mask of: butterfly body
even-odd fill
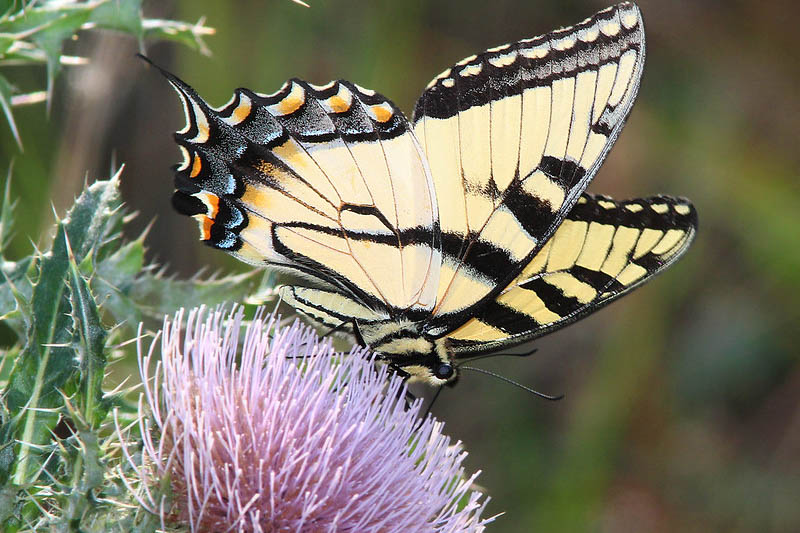
[[[175,208],[199,221],[202,240],[251,264],[285,270],[305,281],[281,289],[281,298],[316,323],[354,336],[407,377],[437,385],[456,380],[459,359],[527,342],[591,313],[653,277],[683,254],[694,236],[697,221],[695,209],[684,199],[662,196],[621,201],[584,192],[618,135],[636,97],[644,61],[644,32],[639,9],[630,2],[603,11],[575,26],[495,48],[461,61],[432,80],[418,101],[411,122],[383,95],[342,80],[318,86],[293,78],[269,96],[238,88],[228,105],[212,109],[186,84],[165,72],[183,100],[188,125],[175,136],[185,158],[176,170]]]

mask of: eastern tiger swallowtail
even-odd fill
[[[641,13],[633,3],[621,3],[568,28],[494,48],[462,60],[433,79],[418,100],[411,121],[386,97],[342,79],[319,86],[293,78],[271,95],[239,88],[227,105],[212,109],[193,89],[169,73],[164,73],[182,98],[188,125],[175,135],[185,159],[176,169],[174,207],[199,221],[201,240],[246,262],[296,273],[302,282],[279,290],[283,299],[318,324],[348,332],[406,377],[439,385],[455,380],[460,359],[523,343],[574,322],[637,287],[677,260],[687,249],[696,231],[696,211],[686,199],[660,196],[621,201],[584,192],[620,132],[637,93],[644,62],[645,43]]]

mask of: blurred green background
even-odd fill
[[[450,435],[463,441],[470,452],[468,468],[484,470],[479,480],[492,498],[489,513],[503,512],[491,532],[666,531],[800,532],[800,145],[800,60],[795,36],[800,4],[787,1],[642,1],[649,54],[641,90],[628,125],[589,190],[622,198],[664,193],[692,198],[700,214],[700,233],[686,257],[660,278],[598,314],[536,342],[539,351],[532,359],[488,359],[483,366],[550,394],[566,393],[563,402],[547,403],[485,376],[468,374],[455,389],[445,391],[434,408]],[[204,15],[217,34],[205,40],[214,55],[207,57],[170,43],[147,46],[148,55],[195,86],[214,106],[226,102],[235,86],[271,93],[292,75],[318,83],[341,77],[384,93],[410,114],[417,96],[432,77],[461,58],[494,45],[536,35],[577,21],[610,4],[593,0],[542,0],[354,1],[310,0],[310,10],[286,0],[181,0],[146,4],[147,16],[195,20]],[[164,80],[133,57],[137,42],[113,33],[94,33],[69,43],[67,52],[90,56],[90,65],[71,68],[57,81],[49,119],[42,104],[14,110],[25,149],[21,154],[4,123],[0,129],[0,170],[14,160],[13,196],[19,200],[16,233],[9,256],[26,253],[52,221],[51,203],[62,214],[85,181],[107,176],[113,163],[126,163],[122,193],[129,207],[141,214],[128,228],[134,237],[156,216],[149,238],[152,258],[169,265],[169,271],[185,277],[203,269],[241,272],[245,266],[198,243],[195,222],[171,212],[172,166],[180,157],[170,135],[184,125],[179,102]],[[43,69],[21,68],[9,76],[24,89],[44,86]]]

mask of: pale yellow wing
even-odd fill
[[[685,199],[661,196],[618,202],[606,197],[584,195],[563,222],[555,234],[516,278],[491,302],[482,307],[475,317],[447,335],[451,349],[457,354],[490,352],[502,347],[523,343],[565,326],[617,299],[648,280],[675,262],[689,247],[697,229],[697,215],[693,206]]]
[[[337,291],[298,286],[282,286],[279,291],[281,300],[309,319],[314,323],[327,329],[335,329],[343,333],[353,334],[355,323],[362,327],[368,327],[377,322],[385,321],[388,317],[377,312]]]
[[[644,30],[639,10],[633,3],[624,3],[601,12],[579,24],[535,38],[493,48],[463,60],[433,79],[417,103],[413,119],[414,129],[428,159],[436,189],[442,237],[443,262],[433,322],[443,327],[460,323],[480,300],[488,301],[513,279],[550,237],[591,180],[617,136],[631,108],[638,89],[644,61]]]

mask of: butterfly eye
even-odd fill
[[[449,364],[446,363],[439,365],[435,372],[435,376],[439,379],[445,380],[451,378],[454,373],[454,368]]]

